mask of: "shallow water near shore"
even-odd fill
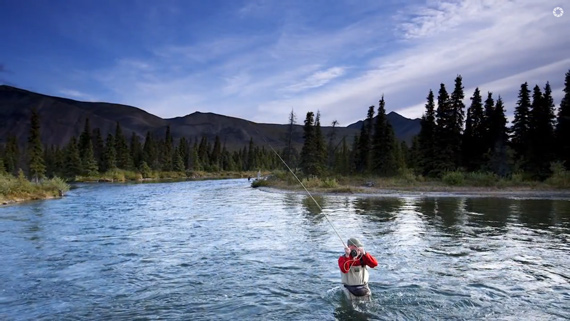
[[[570,318],[570,200],[562,198],[541,198],[398,195],[375,197],[340,195],[315,196],[323,213],[306,194],[252,189],[246,179],[138,184],[81,184],[62,199],[32,202],[0,208],[0,320],[11,320],[353,320],[530,319],[561,320]],[[323,211],[344,238],[358,237],[379,261],[379,266],[370,272],[370,285],[373,293],[371,302],[351,303],[343,298],[337,259],[343,251],[341,242],[328,222]]]

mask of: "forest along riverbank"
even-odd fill
[[[557,199],[566,199],[570,200],[570,190],[545,190],[519,189],[506,189],[502,190],[478,188],[442,188],[420,189],[392,189],[361,187],[349,190],[345,189],[331,189],[319,188],[309,191],[315,195],[336,195],[343,194],[361,197],[416,197],[420,196],[429,197],[449,196],[462,197],[494,197],[517,198],[534,198]],[[278,192],[306,194],[303,189],[274,187],[260,187],[262,190],[270,192]]]
[[[526,182],[517,184],[513,182],[505,181],[498,182],[498,185],[484,186],[471,186],[465,185],[457,186],[446,184],[440,181],[432,181],[412,182],[408,183],[401,179],[373,179],[369,180],[362,178],[346,178],[335,179],[303,178],[301,183],[282,173],[278,173],[252,182],[252,187],[257,187],[268,190],[272,189],[290,192],[306,193],[303,187],[315,194],[344,194],[366,196],[435,196],[448,195],[476,197],[478,196],[495,197],[549,198],[570,199],[570,188],[562,188],[539,182]]]

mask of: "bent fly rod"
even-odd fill
[[[295,178],[307,193],[309,196],[314,202],[323,214],[327,221],[331,226],[343,245],[344,248],[348,248],[348,247],[343,240],[339,233],[322,208],[309,191],[304,185],[301,181],[288,165],[275,150],[270,143],[266,140],[264,135],[260,133],[256,130],[262,137],[263,139],[286,167],[289,171]]]

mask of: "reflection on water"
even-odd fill
[[[404,204],[404,200],[400,198],[357,198],[354,202],[355,213],[373,216],[381,221],[393,219],[399,212]]]
[[[460,233],[462,227],[466,224],[477,226],[486,226],[500,229],[505,228],[508,223],[519,223],[531,228],[537,228],[568,227],[570,223],[570,210],[569,201],[565,200],[535,199],[527,200],[500,198],[493,197],[487,198],[441,197],[407,198],[357,198],[352,202],[355,214],[366,215],[371,221],[390,221],[405,212],[412,211],[419,213],[422,218],[428,224],[441,229],[445,232]]]
[[[326,202],[324,197],[319,195],[313,195],[312,197],[310,196],[303,197],[302,204],[307,211],[309,213],[315,215],[321,214],[321,209],[327,206]]]
[[[250,188],[246,180],[227,180],[163,184],[83,185],[61,200],[45,201],[0,208],[0,259],[11,264],[0,264],[0,320],[74,320],[78,319],[133,320],[233,320],[237,319],[274,320],[425,320],[537,319],[544,320],[569,319],[570,285],[570,201],[558,199],[528,199],[448,197],[361,197],[342,195],[315,195],[322,210],[304,193],[269,192]],[[379,266],[370,272],[371,302],[360,304],[347,301],[342,294],[337,260],[348,237],[358,237],[379,261]],[[337,236],[331,224],[341,233]]]

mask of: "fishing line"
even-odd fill
[[[271,149],[283,163],[287,168],[289,171],[295,178],[304,189],[317,206],[323,214],[327,221],[331,226],[343,245],[344,248],[348,248],[348,247],[345,243],[333,224],[325,213],[320,205],[311,194],[301,181],[291,169],[288,165],[275,150],[270,143],[266,140],[264,135],[260,133],[256,130],[262,137],[264,141],[268,144]]]

